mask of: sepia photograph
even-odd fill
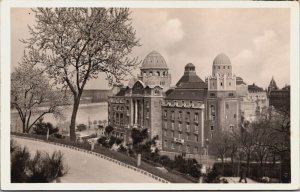
[[[1,53],[1,148],[1,175],[4,189],[22,189],[22,185],[35,189],[172,189],[221,189],[253,189],[299,189],[299,6],[298,2],[262,2],[243,4],[239,2],[216,3],[192,2],[189,6],[182,2],[156,2],[154,6],[144,2],[117,3],[109,2],[90,2],[86,5],[82,2],[55,3],[15,4],[6,1],[2,13],[10,18],[1,25],[6,29],[2,32],[1,49],[8,49]],[[180,184],[174,188],[171,184]]]

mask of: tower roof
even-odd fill
[[[143,61],[141,68],[142,69],[168,69],[168,67],[165,60],[161,54],[155,51],[153,51],[147,55]]]
[[[213,61],[213,65],[231,65],[231,62],[228,56],[223,53],[221,53],[217,55]]]
[[[272,75],[272,78],[268,87],[268,90],[277,90],[278,88],[278,87]]]
[[[177,87],[187,88],[206,88],[207,86],[205,82],[196,74],[195,69],[195,65],[191,63],[189,63],[185,66],[185,70],[184,74],[176,84]]]

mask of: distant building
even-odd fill
[[[291,86],[287,85],[281,89],[278,88],[275,81],[273,77],[272,78],[268,87],[268,94],[270,106],[273,106],[275,109],[280,110],[290,110],[290,87]]]
[[[240,85],[238,88],[238,95],[240,96],[241,102],[241,116],[242,114],[244,120],[251,121],[253,121],[257,119],[262,112],[264,110],[268,108],[269,104],[267,93],[263,88],[259,87],[253,83],[252,85],[246,85],[246,83],[245,82],[246,87],[247,87],[245,91],[245,86],[241,87]]]

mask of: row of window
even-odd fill
[[[214,66],[214,69],[217,69],[217,68],[218,67],[219,70],[220,68],[221,70],[221,66],[217,66]],[[227,69],[225,68],[230,69],[230,66],[225,67],[227,66],[223,66],[223,69]]]
[[[194,121],[197,122],[199,121],[199,115],[197,111],[195,114],[194,112]],[[180,111],[178,113],[178,120],[183,120],[183,113],[184,112]],[[190,121],[190,112],[186,112],[185,115],[185,119],[186,121]],[[171,111],[171,119],[174,120],[175,120],[175,111]],[[164,110],[163,115],[164,118],[167,118],[168,112],[167,110]]]
[[[188,134],[190,133],[183,134],[180,132],[179,131],[176,135],[178,136],[175,138],[182,139],[190,141],[198,142],[199,140],[199,138],[197,134]],[[173,138],[175,137],[175,133],[174,131],[170,131],[170,137]],[[163,136],[165,137],[169,137],[167,136],[167,132],[165,129],[163,132]]]
[[[196,146],[193,147],[193,148],[189,145],[183,146],[185,145],[179,144],[177,144],[172,141],[170,142],[167,141],[169,140],[164,140],[164,144],[163,142],[164,148],[169,148],[175,150],[181,151],[185,151],[187,153],[195,153],[195,154],[199,153],[199,148]]]
[[[190,132],[192,131],[191,129],[191,125],[188,123],[183,124],[185,125],[185,130],[186,132]],[[193,127],[194,127],[194,133],[198,134],[199,126],[196,122]],[[182,132],[183,131],[183,127],[181,122],[180,121],[177,125],[178,127],[178,131]],[[163,127],[164,129],[168,129],[168,122],[166,121],[164,121]],[[171,130],[175,130],[175,123],[173,122],[171,122]]]
[[[163,77],[168,75],[168,72],[166,71],[162,71],[164,72],[159,71],[153,72],[154,71],[149,71],[148,75],[147,74],[147,72],[145,71],[140,73],[142,74],[141,75],[145,76],[154,76],[152,75],[157,76],[161,76],[162,74]]]

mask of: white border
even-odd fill
[[[299,179],[299,161],[299,135],[299,67],[299,2],[288,2],[284,1],[278,2],[245,1],[241,2],[237,1],[209,1],[118,1],[89,1],[53,0],[35,1],[31,0],[27,1],[21,0],[5,0],[1,2],[1,82],[1,173],[1,189],[8,190],[21,190],[25,189],[30,190],[69,190],[73,189],[80,190],[146,190],[238,190],[242,189],[251,190],[283,190],[300,189]],[[291,118],[292,122],[291,133],[292,166],[291,170],[292,180],[292,184],[199,184],[131,184],[133,183],[119,184],[72,183],[30,184],[11,184],[9,179],[10,165],[9,149],[10,141],[9,131],[10,107],[9,101],[10,97],[10,52],[11,48],[10,41],[10,8],[15,7],[55,7],[64,7],[68,6],[77,7],[119,7],[142,8],[288,8],[291,12],[291,63],[290,67],[291,81]]]

